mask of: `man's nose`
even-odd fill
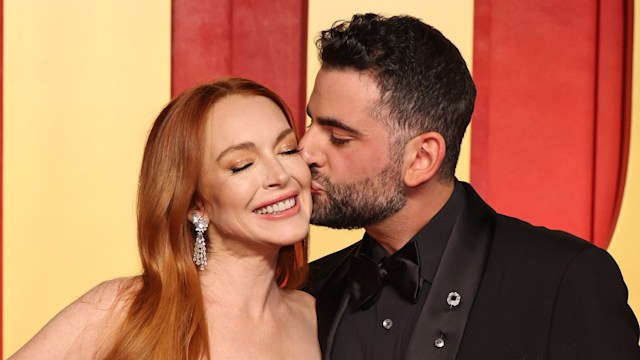
[[[314,130],[313,126],[308,128],[307,132],[304,135],[300,141],[299,146],[301,150],[301,156],[310,167],[316,167],[323,166],[326,158],[319,144],[318,138],[319,134]]]

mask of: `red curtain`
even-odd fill
[[[305,117],[307,14],[308,4],[307,0],[211,0],[207,1],[193,0],[172,0],[172,95],[176,95],[187,88],[225,76],[237,76],[249,78],[265,85],[280,95],[289,105],[298,124],[298,129],[304,129]]]
[[[565,230],[591,241],[604,248],[608,246],[617,219],[625,178],[629,142],[633,0],[565,0],[554,2],[543,0],[505,1],[478,0],[475,4],[474,49],[473,70],[478,89],[478,98],[472,125],[471,181],[476,188],[498,211],[524,219],[534,224]]]

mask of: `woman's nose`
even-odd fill
[[[268,164],[267,163],[268,172],[265,181],[264,186],[265,188],[280,187],[286,185],[289,181],[291,177],[290,175],[281,163],[276,159]]]

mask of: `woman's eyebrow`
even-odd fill
[[[240,150],[251,150],[257,148],[253,142],[245,142],[235,145],[231,146],[226,149],[220,153],[220,154],[215,161],[220,161],[223,157],[227,155],[228,153]],[[287,128],[280,133],[277,137],[275,143],[276,144],[281,141],[294,131],[292,128]]]
[[[217,157],[216,161],[220,161],[224,156],[231,152],[241,150],[248,150],[255,149],[256,145],[252,142],[245,142],[235,145],[231,146],[226,149],[220,153],[221,154]]]
[[[285,138],[290,134],[293,133],[293,129],[292,128],[288,128],[288,129],[283,130],[278,136],[276,139],[276,144],[278,143]]]

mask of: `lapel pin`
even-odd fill
[[[443,348],[445,344],[445,342],[443,338],[443,335],[439,335],[441,336],[435,340],[434,344],[436,348]]]
[[[460,304],[461,298],[460,294],[457,292],[453,291],[448,294],[447,297],[446,301],[450,308],[458,306]]]

